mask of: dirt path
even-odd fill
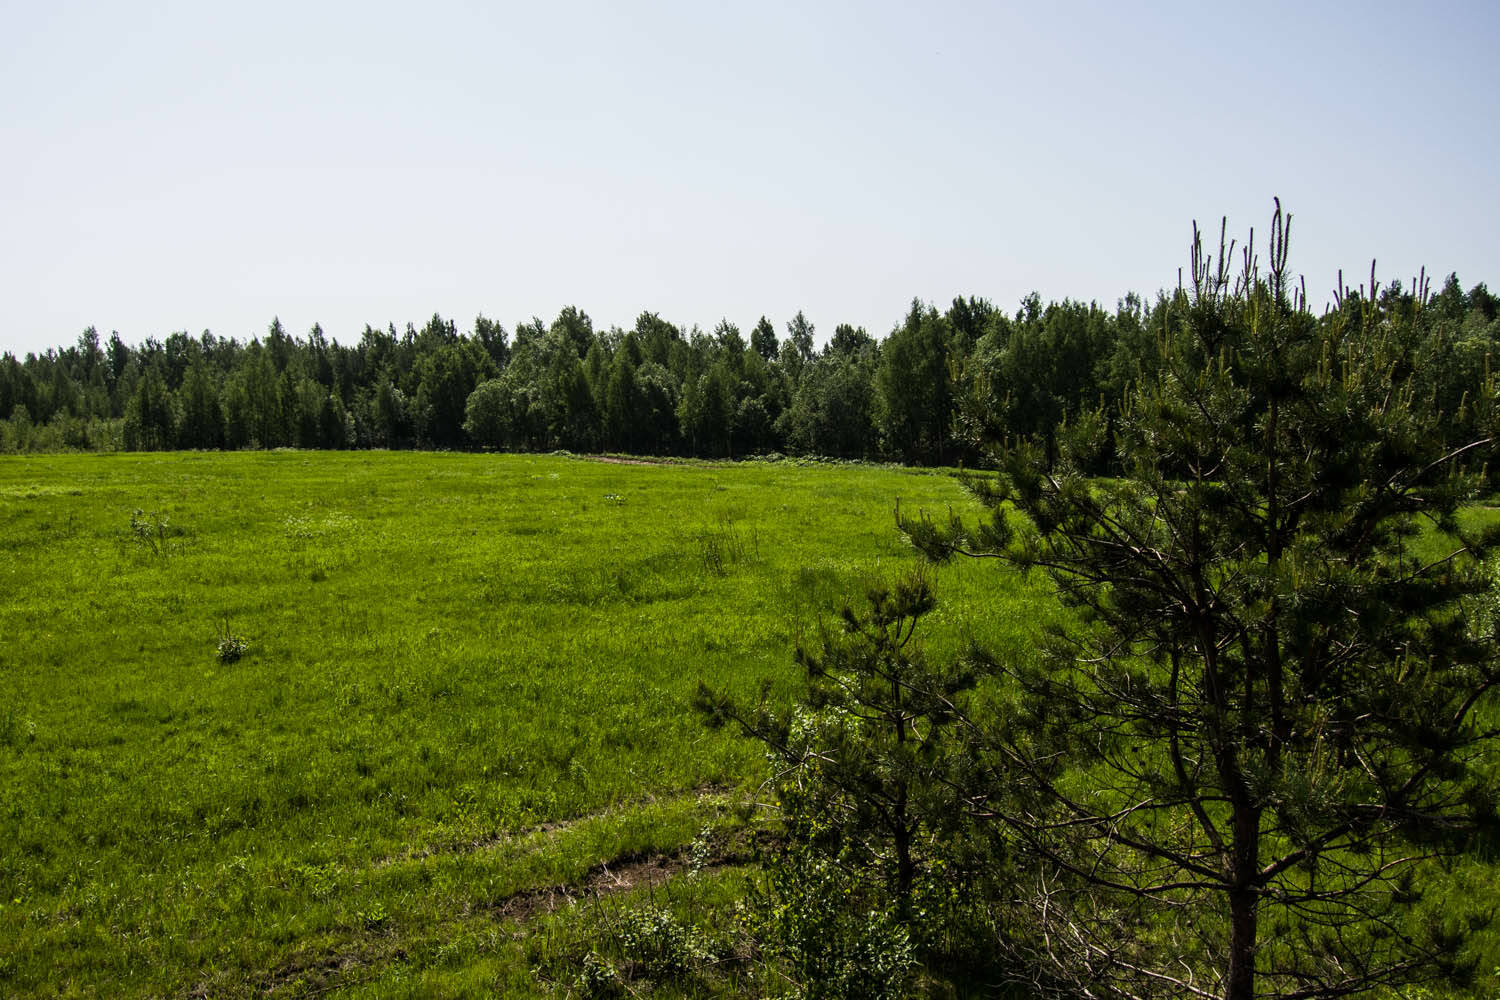
[[[551,913],[585,899],[599,899],[635,890],[657,887],[688,873],[693,860],[686,845],[672,852],[622,857],[592,867],[583,879],[574,883],[522,889],[482,908],[498,921],[524,924],[543,914]],[[398,940],[387,939],[364,942],[362,947],[316,953],[306,952],[293,955],[273,969],[255,978],[249,992],[259,996],[315,996],[338,989],[351,988],[378,978],[387,964],[404,961],[408,955]],[[750,861],[748,852],[730,851],[698,859],[696,871],[712,871]],[[214,985],[204,982],[186,994],[188,1000],[205,1000],[218,994]]]
[[[521,925],[577,903],[660,886],[692,870],[713,871],[750,862],[754,854],[752,842],[759,834],[742,828],[708,854],[694,856],[691,844],[664,851],[628,853],[593,866],[573,882],[523,888],[496,900],[477,903],[454,916],[464,919],[485,919]],[[202,981],[185,994],[186,1000],[206,1000],[227,990],[234,995],[277,996],[316,996],[379,978],[389,964],[405,961],[412,939],[388,932],[344,942],[342,947],[294,952],[273,968],[248,974],[237,983]],[[453,854],[467,854],[496,849],[534,839],[540,843],[605,814],[592,814],[468,840],[429,844],[370,862],[373,869]],[[682,796],[702,800],[725,793],[725,787],[711,785],[690,790]],[[645,803],[649,798],[611,811]]]

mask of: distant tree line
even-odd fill
[[[1162,324],[1172,297],[1161,293],[1153,304],[1130,294],[1112,310],[1071,300],[1044,304],[1034,293],[1009,314],[981,298],[956,298],[944,312],[917,300],[883,340],[843,324],[819,350],[814,327],[800,312],[779,331],[763,316],[747,334],[725,320],[709,334],[644,311],[631,329],[596,330],[587,313],[568,306],[549,324],[535,318],[510,330],[481,315],[467,333],[437,314],[421,328],[365,328],[357,343],[344,346],[315,325],[303,338],[290,334],[275,320],[264,337],[249,340],[179,333],[133,346],[89,327],[70,348],[0,359],[0,451],[297,448],[405,448],[599,451],[722,458],[779,453],[953,465],[975,462],[985,441],[1032,439],[1051,449],[1058,429],[1086,414],[1107,431],[1139,374],[1157,368]],[[1454,441],[1465,437],[1464,401],[1484,389],[1500,328],[1496,318],[1500,300],[1481,284],[1466,293],[1452,275],[1424,309],[1414,309],[1415,291],[1387,285],[1373,306],[1412,313],[1419,382],[1451,420]],[[1342,294],[1329,313],[1359,307],[1359,290]],[[1108,433],[1100,432],[1099,468],[1109,468]]]

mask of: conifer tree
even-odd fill
[[[936,599],[928,579],[919,573],[867,589],[863,608],[843,607],[838,630],[823,630],[816,645],[800,645],[795,656],[808,673],[809,691],[805,702],[789,717],[743,704],[700,683],[694,703],[712,725],[735,721],[745,733],[765,744],[776,766],[775,786],[791,840],[850,867],[876,873],[889,891],[895,915],[903,925],[914,920],[914,894],[927,856],[940,832],[955,819],[948,775],[952,700],[973,678],[959,666],[928,660],[917,637],[918,623],[936,608]]]
[[[750,346],[757,352],[764,361],[771,362],[776,358],[779,352],[779,342],[773,326],[765,316],[761,316],[751,334]]]
[[[198,354],[193,360],[187,371],[179,397],[179,428],[176,441],[180,448],[209,449],[222,447],[224,443],[224,418],[218,390],[214,384],[202,356]]]
[[[1286,266],[1290,221],[1276,206],[1265,276],[1249,242],[1236,269],[1221,235],[1218,256],[1206,254],[1195,229],[1190,286],[1180,289],[1159,332],[1163,360],[1124,400],[1114,441],[1123,476],[1101,481],[1083,473],[1104,428],[1084,418],[1061,430],[1055,463],[1034,446],[999,452],[1000,476],[969,481],[991,512],[979,525],[905,518],[906,533],[930,556],[989,555],[1050,575],[1073,623],[1048,637],[1040,664],[979,655],[975,660],[1007,681],[1011,699],[999,718],[970,719],[982,778],[971,785],[971,811],[1000,823],[1029,857],[1038,953],[1068,987],[1086,995],[1332,998],[1438,975],[1465,976],[1459,915],[1420,915],[1435,860],[1462,850],[1496,825],[1495,776],[1485,762],[1500,666],[1494,619],[1472,613],[1493,603],[1483,560],[1498,534],[1466,531],[1460,508],[1474,497],[1477,466],[1494,452],[1492,437],[1445,445],[1442,413],[1415,386],[1404,312],[1382,311],[1374,291],[1321,319],[1310,313]],[[1472,424],[1489,426],[1488,400],[1478,400]]]
[[[172,401],[160,372],[155,365],[148,367],[138,382],[127,408],[124,426],[124,440],[127,450],[151,451],[169,449],[172,443],[173,419]]]

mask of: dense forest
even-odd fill
[[[1132,293],[1112,309],[1070,300],[1045,304],[1033,293],[1010,314],[981,298],[956,298],[945,312],[918,301],[882,341],[862,329],[840,324],[819,350],[813,325],[799,312],[782,333],[763,316],[746,336],[727,320],[707,334],[643,312],[631,329],[596,330],[586,312],[566,307],[550,325],[536,318],[509,330],[481,315],[467,333],[437,314],[422,327],[366,329],[347,347],[316,326],[300,338],[273,321],[264,337],[248,340],[179,332],[135,346],[89,327],[70,348],[0,359],[0,451],[297,448],[481,448],[724,457],[777,453],[954,465],[974,463],[985,441],[1051,438],[1068,419],[1087,413],[1112,422],[1138,373],[1156,369],[1163,321],[1178,290],[1149,302]],[[1489,377],[1488,358],[1500,336],[1499,299],[1481,284],[1466,293],[1453,275],[1436,294],[1399,284],[1353,289],[1340,291],[1322,319],[1369,304],[1400,324],[1420,386],[1446,415],[1455,441],[1468,438],[1463,405]],[[1100,469],[1111,460],[1101,446]]]

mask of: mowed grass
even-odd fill
[[[0,996],[283,995],[347,987],[368,996],[526,992],[536,951],[515,947],[518,893],[581,883],[597,865],[681,850],[707,825],[747,821],[735,793],[763,777],[758,751],[729,732],[706,730],[689,705],[698,681],[788,698],[800,683],[791,645],[871,580],[918,564],[893,527],[893,507],[974,510],[952,477],[881,468],[760,463],[729,466],[612,464],[565,457],[288,452],[0,458]],[[935,572],[942,601],[927,640],[941,652],[974,636],[1026,655],[1030,631],[1051,605],[1045,587],[962,562]],[[239,662],[220,663],[217,643],[228,631],[250,644]]]

